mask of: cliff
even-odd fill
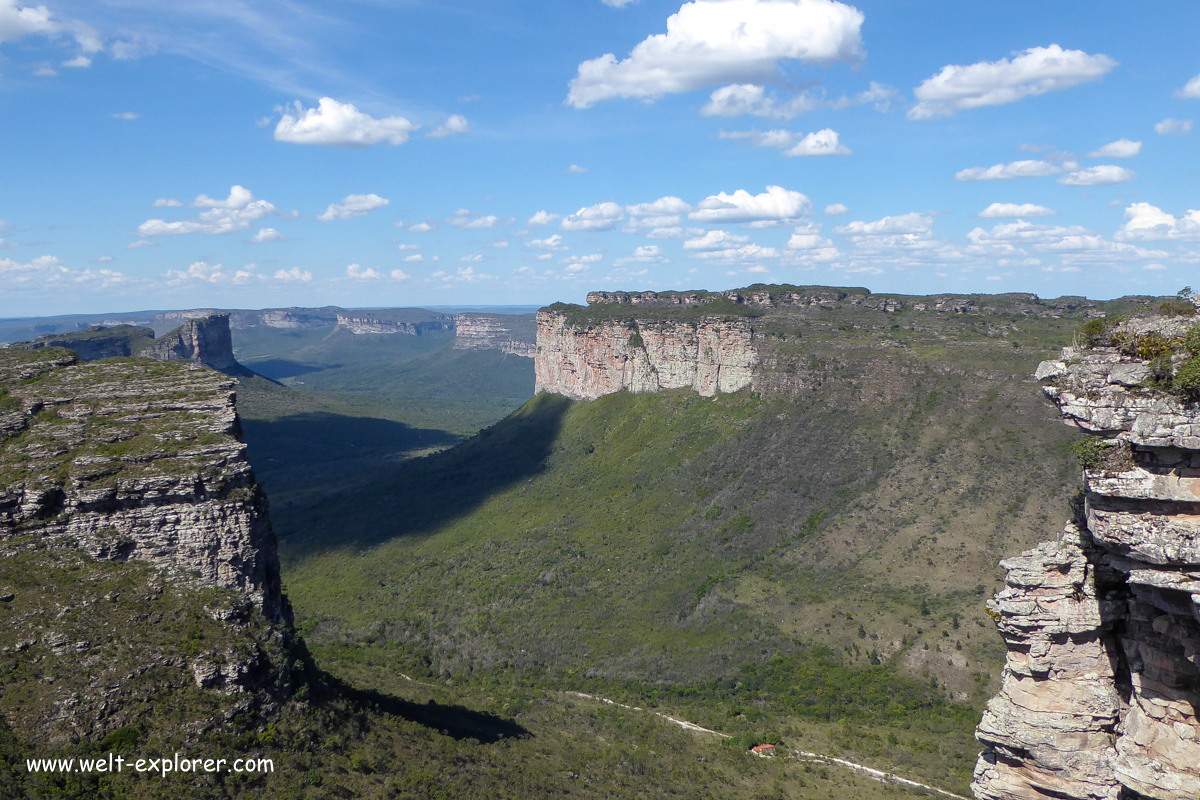
[[[31,350],[47,347],[55,347],[73,350],[81,358],[88,361],[104,358],[133,356],[153,343],[154,335],[153,329],[123,324],[110,327],[99,325],[91,326],[82,331],[60,334],[49,334],[30,341],[12,343],[5,346],[18,349]]]
[[[536,353],[536,320],[530,315],[492,315],[473,313],[457,314],[454,319],[456,336],[452,348],[459,350],[498,350],[507,354],[533,358]]]
[[[454,329],[454,317],[428,312],[413,313],[412,309],[400,309],[396,310],[356,311],[337,312],[337,327],[358,335],[390,335],[399,334],[419,336],[430,331]]]
[[[1194,800],[1200,793],[1200,405],[1200,329],[1188,316],[1086,326],[1084,332],[1091,346],[1065,349],[1059,361],[1044,362],[1036,373],[1066,422],[1094,436],[1079,447],[1083,470],[1083,501],[1076,518],[1057,539],[1000,564],[1008,570],[1007,587],[988,604],[1009,650],[1000,694],[990,701],[976,736],[984,746],[972,786],[978,798],[1156,798],[1160,800]]]
[[[238,363],[234,355],[228,314],[214,314],[188,320],[178,328],[165,334],[151,345],[143,349],[139,354],[160,361],[188,361],[232,374],[250,374],[249,370]]]
[[[195,365],[137,360],[84,363],[62,350],[0,351],[0,539],[32,536],[51,543],[76,544],[98,561],[146,560],[180,583],[236,590],[270,619],[283,619],[287,614],[280,587],[278,558],[264,498],[249,468],[234,406],[234,381],[219,373]]]

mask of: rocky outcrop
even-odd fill
[[[31,350],[47,347],[57,347],[72,350],[85,361],[116,357],[130,357],[153,343],[154,333],[152,329],[119,323],[113,326],[95,325],[80,331],[62,334],[49,334],[30,341],[13,343],[4,346],[19,349]]]
[[[705,318],[695,321],[636,321],[629,323],[610,321],[587,324],[574,323],[564,312],[544,311],[537,314],[537,350],[535,358],[535,392],[546,391],[585,401],[623,390],[639,393],[690,387],[704,397],[736,391],[751,385],[758,356],[753,345],[754,333],[748,321],[741,319]]]
[[[165,334],[139,354],[160,361],[187,361],[225,371],[239,371],[246,370],[236,360],[234,355],[228,314],[215,314],[190,319],[178,328]]]
[[[455,316],[455,338],[452,348],[459,350],[498,350],[507,354],[533,358],[536,353],[536,323],[532,315],[513,316],[464,313]]]
[[[454,329],[454,317],[434,314],[432,319],[416,321],[399,318],[395,312],[381,311],[379,312],[338,312],[337,317],[337,326],[357,335],[392,335],[399,334],[419,336],[432,331]]]
[[[280,588],[279,564],[265,500],[247,463],[234,404],[234,381],[219,373],[191,363],[158,363],[143,359],[85,364],[59,349],[0,352],[0,425],[0,538],[30,535],[49,542],[78,545],[97,560],[146,560],[180,583],[236,590],[271,620],[283,620],[288,613]]]
[[[1084,449],[1084,501],[1077,519],[1058,540],[1001,563],[1008,571],[1007,587],[989,605],[1009,649],[1001,693],[991,700],[976,735],[984,747],[972,785],[979,798],[1154,798],[1161,800],[1192,800],[1200,795],[1200,405],[1163,389],[1189,356],[1180,345],[1191,320],[1153,318],[1124,324],[1119,332],[1125,348],[1065,349],[1059,361],[1044,362],[1036,372],[1066,422],[1100,438]]]

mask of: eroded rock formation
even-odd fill
[[[691,387],[702,396],[733,392],[751,385],[758,356],[753,344],[754,333],[748,321],[740,319],[705,318],[695,321],[642,321],[630,323],[607,321],[590,324],[576,324],[564,313],[544,310],[537,315],[537,352],[535,358],[535,392],[547,391],[586,401],[625,389],[639,394],[667,389]]]
[[[1084,470],[1084,501],[1078,517],[1058,539],[1001,563],[1008,570],[1007,587],[989,605],[1009,649],[1001,693],[991,700],[976,735],[985,748],[977,765],[973,787],[979,798],[1076,798],[1196,800],[1200,789],[1200,404],[1164,390],[1164,382],[1189,356],[1177,346],[1192,319],[1155,319],[1128,322],[1120,331],[1124,348],[1065,349],[1059,361],[1043,362],[1036,374],[1068,423],[1099,437]],[[1147,342],[1159,351],[1153,361],[1126,353],[1146,353]],[[1175,356],[1161,348],[1175,344]]]
[[[337,313],[337,326],[357,335],[388,335],[401,334],[418,336],[430,331],[443,330],[452,330],[454,326],[454,318],[449,316],[436,315],[431,319],[419,321],[400,319],[395,312],[383,311],[350,312]]]
[[[57,543],[75,543],[97,560],[143,560],[154,564],[179,583],[235,589],[270,619],[281,620],[288,614],[281,592],[276,542],[267,514],[266,502],[247,461],[234,405],[234,381],[219,373],[196,365],[142,360],[81,364],[73,354],[57,349],[0,352],[0,538],[31,534]]]
[[[466,313],[455,315],[455,337],[452,349],[465,350],[498,350],[507,354],[533,358],[536,352],[535,324],[531,316],[512,316]]]
[[[229,314],[214,314],[189,319],[178,328],[165,334],[138,354],[160,361],[188,361],[225,371],[243,369],[234,356],[229,320]]]

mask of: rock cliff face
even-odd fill
[[[1009,649],[1001,693],[991,700],[976,735],[984,746],[972,785],[979,798],[1078,798],[1196,800],[1200,789],[1200,404],[1162,389],[1189,358],[1179,345],[1192,320],[1158,318],[1127,323],[1113,337],[1121,346],[1064,350],[1060,361],[1044,362],[1036,373],[1066,422],[1101,438],[1085,454],[1084,501],[1077,518],[1058,539],[1001,563],[1008,570],[1007,587],[989,605]]]
[[[29,535],[56,544],[76,544],[97,560],[143,560],[155,565],[179,583],[236,590],[271,620],[283,620],[289,615],[281,591],[275,539],[267,514],[266,503],[247,462],[234,405],[234,380],[194,364],[156,362],[140,359],[82,364],[70,353],[52,348],[35,351],[0,351],[0,539]]]
[[[455,338],[452,349],[465,350],[498,350],[508,354],[531,358],[536,355],[536,324],[532,316],[508,316],[465,313],[455,316]]]
[[[57,347],[73,350],[83,359],[88,361],[106,358],[132,356],[153,343],[154,334],[153,329],[123,324],[110,327],[101,325],[91,326],[84,330],[70,333],[45,335],[31,341],[12,343],[6,347],[29,350],[47,347]]]
[[[430,331],[454,329],[454,317],[437,315],[432,319],[424,321],[412,321],[396,319],[394,314],[383,312],[341,312],[337,314],[337,326],[357,335],[388,335],[401,334],[418,336]]]
[[[535,358],[535,392],[547,391],[586,401],[625,389],[639,394],[667,389],[691,387],[703,397],[735,391],[751,385],[757,354],[753,345],[754,333],[747,320],[727,320],[716,317],[690,322],[677,321],[624,323],[611,321],[588,325],[573,324],[563,312],[543,311],[537,315],[537,352]]]
[[[234,356],[229,320],[229,314],[215,314],[189,319],[177,329],[165,334],[151,346],[141,351],[140,355],[162,361],[188,361],[225,371],[243,369]]]

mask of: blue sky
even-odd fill
[[[1030,291],[1042,296],[1170,293],[1200,282],[1200,129],[1200,5],[1174,2],[834,2],[830,0],[576,0],[570,3],[468,2],[153,0],[0,0],[0,175],[0,316],[205,306],[533,304],[582,298],[589,289],[724,288],[758,282],[847,285],[910,293]]]

